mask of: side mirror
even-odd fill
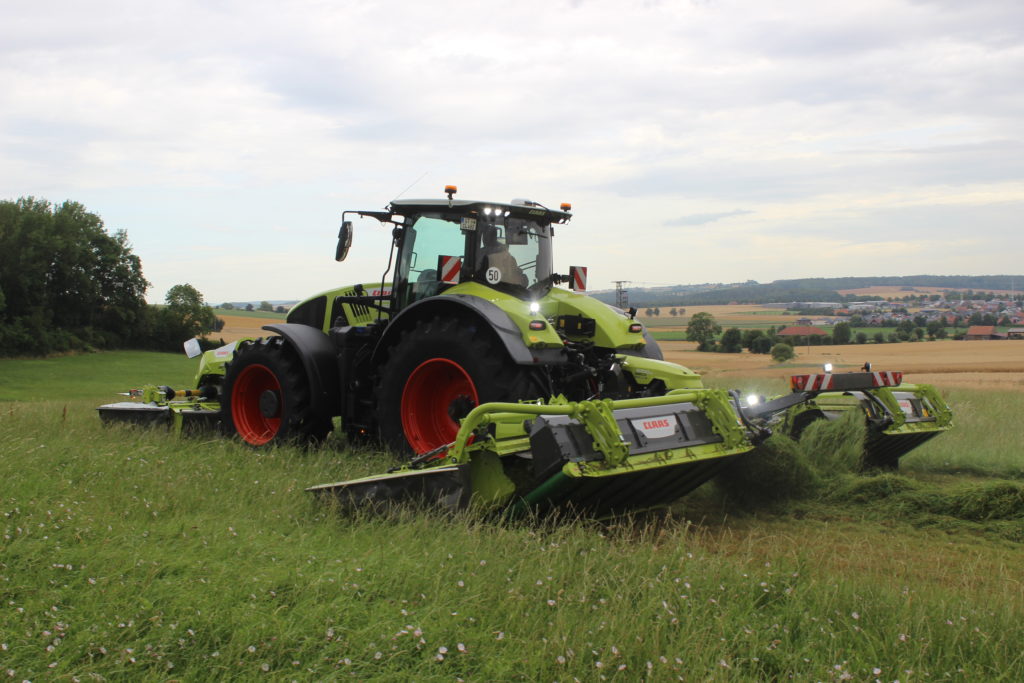
[[[344,261],[351,246],[352,238],[352,221],[343,221],[339,230],[338,237],[338,241],[336,251],[335,260],[339,262]]]

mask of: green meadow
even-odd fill
[[[878,680],[883,681],[1016,681],[1024,679],[1024,480],[1020,394],[949,391],[956,427],[905,458],[900,475],[860,476],[845,467],[858,431],[850,424],[815,425],[806,445],[774,438],[761,462],[736,463],[725,481],[706,485],[671,509],[615,520],[557,519],[504,520],[471,513],[445,514],[433,509],[346,512],[308,496],[303,487],[381,471],[393,463],[385,453],[349,449],[338,437],[312,453],[286,448],[256,451],[210,434],[178,440],[165,431],[100,426],[94,407],[145,381],[188,384],[195,363],[174,354],[106,353],[41,360],[0,360],[0,676],[16,680],[71,680],[652,681]]]

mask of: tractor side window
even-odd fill
[[[527,282],[527,286],[531,286],[548,277],[551,273],[550,256],[550,246],[547,233],[532,222],[517,222],[509,221],[506,226],[506,231],[508,238],[509,252],[515,259]]]
[[[457,223],[443,219],[421,216],[407,231],[403,248],[403,264],[406,275],[406,281],[403,285],[405,306],[417,300],[438,294],[440,286],[438,270],[438,257],[444,255],[462,257],[465,250],[465,237]]]

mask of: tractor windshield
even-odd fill
[[[477,280],[492,285],[506,285],[525,288],[548,287],[552,270],[551,255],[550,227],[527,219],[508,217],[498,217],[492,220],[478,222],[473,241],[473,271]]]
[[[422,214],[407,222],[400,252],[398,270],[400,307],[438,293],[449,285],[470,280],[513,291],[549,287],[551,271],[551,227],[529,219],[502,216],[497,212],[488,216],[476,217],[436,214]],[[458,268],[453,272],[453,259],[458,260]]]

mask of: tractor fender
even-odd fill
[[[338,372],[336,349],[327,335],[315,328],[303,324],[284,323],[263,326],[262,329],[277,333],[286,339],[295,350],[302,362],[309,384],[311,401],[315,412],[321,417],[330,418],[340,412],[340,383]]]
[[[561,363],[565,356],[564,348],[530,349],[524,341],[521,330],[501,308],[487,300],[464,294],[453,294],[433,297],[421,300],[407,307],[392,320],[376,346],[373,356],[374,366],[379,363],[389,347],[396,343],[402,332],[412,328],[417,321],[435,316],[443,319],[457,316],[475,318],[490,328],[506,350],[513,362],[524,365]]]

